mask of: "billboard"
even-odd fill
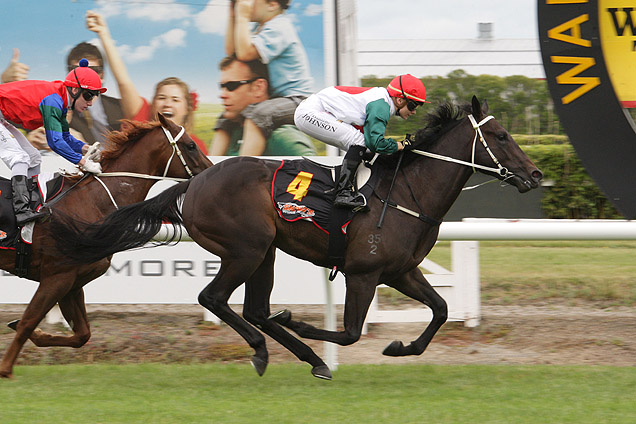
[[[90,10],[101,14],[106,20],[111,35],[133,81],[143,97],[150,98],[157,82],[169,76],[176,76],[189,84],[198,94],[199,101],[205,103],[219,103],[218,64],[225,55],[224,44],[231,0],[210,0],[198,2],[186,2],[179,0],[142,0],[131,2],[98,1],[84,2],[69,0],[26,0],[12,3],[10,17],[5,16],[0,47],[0,70],[4,70],[12,59],[14,47],[19,49],[19,61],[29,66],[28,79],[61,80],[66,74],[66,54],[79,42],[85,41],[100,46],[98,35],[87,28],[86,13]],[[315,91],[325,87],[325,21],[334,17],[324,13],[323,0],[292,0],[286,13],[290,18],[307,53]],[[119,89],[108,67],[105,72],[105,86],[116,93]]]

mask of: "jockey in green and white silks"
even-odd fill
[[[297,108],[295,114],[295,124],[302,131],[315,138],[346,151],[340,176],[336,187],[337,193],[334,205],[338,207],[347,207],[354,208],[367,205],[364,197],[355,190],[354,179],[356,170],[366,149],[379,154],[392,154],[404,148],[403,143],[384,137],[389,118],[394,115],[407,119],[416,113],[416,107],[426,102],[426,90],[424,84],[418,79],[407,73],[394,78],[387,87],[352,87],[336,86],[326,88],[304,100]]]

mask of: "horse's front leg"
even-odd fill
[[[346,280],[346,293],[344,311],[344,331],[331,331],[317,328],[301,321],[296,321],[292,319],[291,312],[286,310],[273,314],[270,318],[278,323],[287,327],[295,332],[300,336],[306,338],[326,341],[345,346],[350,345],[359,340],[368,309],[375,294],[375,289],[378,279],[377,275],[373,276],[367,274],[363,275],[347,275]]]
[[[58,302],[59,303],[62,314],[73,330],[73,334],[69,336],[57,335],[44,332],[38,328],[34,329],[29,339],[38,347],[43,347],[60,346],[78,348],[83,346],[89,340],[91,335],[84,300],[84,295],[82,287],[71,291]],[[8,325],[16,331],[19,321],[14,321]]]
[[[396,289],[407,296],[419,301],[430,307],[434,317],[420,337],[406,346],[400,341],[393,341],[384,349],[383,354],[389,356],[395,356],[418,355],[422,354],[429,344],[433,337],[442,325],[446,322],[448,313],[446,302],[433,288],[423,275],[419,268],[415,268],[398,279],[384,284]]]
[[[16,335],[6,351],[0,364],[0,378],[11,378],[13,375],[13,367],[20,352],[25,343],[31,336],[36,327],[55,304],[68,293],[72,286],[74,281],[74,276],[70,273],[66,275],[56,275],[42,280],[39,286],[16,327]]]

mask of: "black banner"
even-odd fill
[[[562,124],[585,168],[601,189],[622,215],[629,219],[636,218],[636,131],[633,122],[621,105],[614,90],[604,60],[599,27],[599,14],[607,11],[599,11],[599,1],[571,0],[538,0],[538,28],[543,62],[549,89]]]

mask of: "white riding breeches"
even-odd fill
[[[365,141],[363,133],[352,125],[339,120],[323,108],[319,98],[315,96],[310,96],[298,105],[294,115],[295,124],[300,130],[312,137],[331,145],[347,151],[352,145],[365,146]]]
[[[0,157],[11,171],[13,175],[14,168],[22,169],[26,168],[30,170],[39,167],[42,160],[39,152],[18,129],[0,115]],[[26,175],[21,170],[16,175]]]

